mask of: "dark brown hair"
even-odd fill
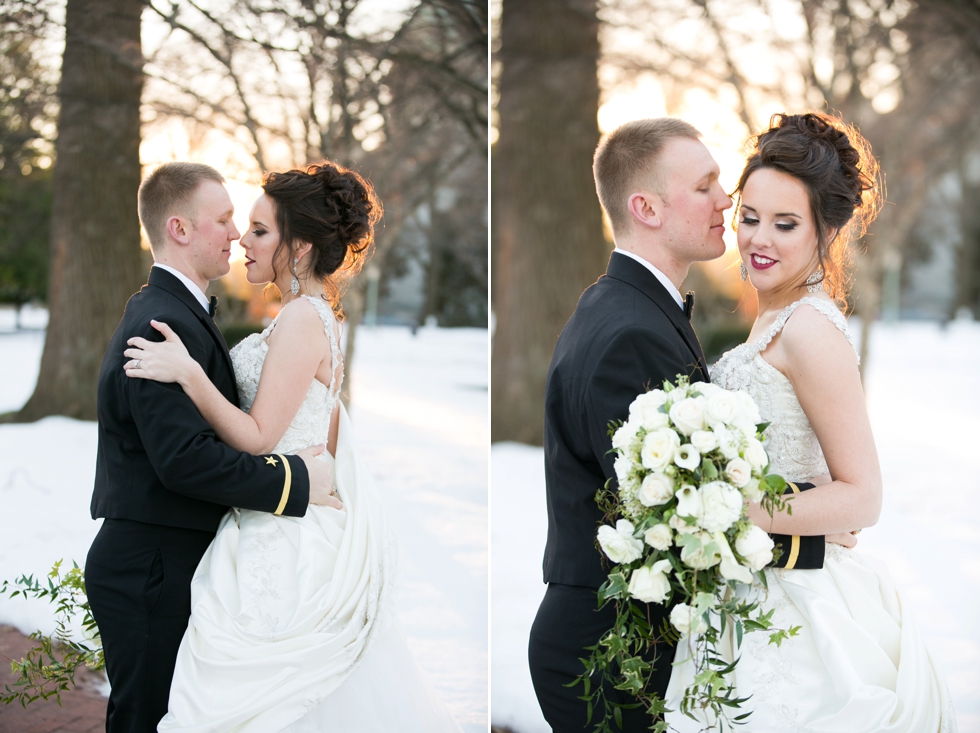
[[[204,180],[212,180],[223,184],[225,180],[217,170],[205,164],[183,162],[172,162],[161,165],[141,182],[138,192],[138,215],[152,247],[163,247],[166,242],[165,223],[170,216],[183,213],[193,219],[196,214],[184,210],[190,203],[195,190]]]
[[[371,184],[355,172],[327,160],[300,169],[267,173],[263,180],[262,189],[273,201],[280,238],[273,260],[274,275],[279,277],[275,264],[285,250],[291,262],[296,242],[311,242],[312,248],[308,269],[317,280],[323,283],[325,295],[339,318],[343,317],[341,305],[342,287],[359,272],[374,240],[374,228],[382,215],[382,206]]]
[[[701,138],[698,130],[688,123],[676,118],[657,118],[632,121],[624,124],[602,138],[594,154],[593,170],[598,198],[611,223],[614,233],[628,233],[631,222],[627,202],[642,177],[664,199],[666,183],[663,173],[657,166],[659,156],[667,142],[673,138],[684,137],[694,139]]]
[[[793,176],[806,187],[818,238],[818,255],[824,274],[824,287],[831,296],[840,301],[846,300],[851,258],[850,242],[862,236],[880,211],[883,185],[878,164],[871,153],[870,145],[853,126],[834,116],[817,111],[800,115],[775,114],[771,119],[770,128],[754,137],[754,151],[747,161],[736,190],[741,204],[741,194],[750,175],[760,169],[774,169]],[[834,229],[836,233],[833,239],[828,238]]]

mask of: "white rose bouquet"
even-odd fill
[[[615,566],[599,592],[599,606],[615,601],[618,611],[616,624],[592,649],[581,678],[592,714],[600,708],[604,713],[595,730],[613,731],[612,723],[621,721],[620,706],[606,699],[602,685],[593,685],[592,675],[604,673],[616,688],[636,695],[654,719],[667,709],[662,698],[646,690],[654,664],[670,664],[665,655],[648,662],[657,641],[688,643],[695,668],[694,683],[685,690],[681,711],[700,719],[727,720],[726,711],[742,704],[725,680],[736,665],[723,660],[716,647],[727,625],[734,633],[736,649],[746,631],[769,630],[772,644],[797,634],[799,626],[786,630],[772,629],[771,613],[762,614],[753,594],[735,591],[765,581],[762,569],[773,560],[773,541],[745,517],[745,501],[759,501],[770,514],[785,507],[782,496],[787,483],[779,476],[766,474],[769,461],[760,439],[766,427],[752,398],[745,393],[728,391],[709,383],[691,383],[679,374],[676,382],[637,396],[626,423],[610,425],[618,490],[600,489],[595,499],[615,526],[604,524],[597,532],[598,545]],[[657,630],[636,602],[674,605],[667,621]],[[666,732],[667,724],[660,719],[651,729]],[[746,713],[734,719],[745,722]]]

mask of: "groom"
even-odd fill
[[[146,285],[132,297],[106,351],[100,374],[98,391],[99,443],[91,515],[105,520],[89,551],[85,567],[87,596],[101,635],[111,689],[106,718],[106,733],[153,733],[167,709],[176,656],[190,613],[190,579],[215,534],[220,520],[230,506],[289,516],[303,516],[310,503],[341,507],[331,493],[331,474],[326,464],[313,458],[323,446],[292,455],[251,456],[225,446],[178,385],[127,377],[124,372],[126,341],[135,336],[158,341],[161,335],[149,325],[152,318],[169,324],[226,399],[238,405],[235,377],[225,341],[212,320],[213,310],[204,294],[209,281],[228,273],[231,243],[240,237],[232,220],[233,207],[222,176],[210,166],[188,163],[164,164],[142,182],[139,191],[139,216],[149,239],[155,262]]]
[[[549,528],[544,560],[544,580],[549,585],[530,632],[529,657],[533,685],[545,718],[556,733],[590,730],[582,686],[566,687],[585,670],[581,660],[616,621],[612,603],[598,611],[596,591],[610,572],[596,546],[596,532],[602,516],[593,496],[611,477],[616,487],[608,422],[628,418],[630,404],[639,394],[681,374],[693,382],[709,380],[705,359],[690,323],[693,293],[682,299],[680,288],[692,263],[715,259],[725,253],[723,212],[733,204],[719,183],[719,169],[694,127],[678,119],[664,118],[628,122],[604,138],[596,150],[593,169],[599,200],[610,221],[616,246],[604,276],[586,290],[557,342],[547,380],[544,440]],[[660,642],[650,688],[664,697],[670,676],[673,648]],[[642,707],[622,711],[624,731],[647,731],[652,720]],[[652,628],[659,628],[668,615],[669,607],[647,604]],[[638,701],[607,685],[606,698],[623,705]],[[818,547],[822,564],[823,537],[805,539]]]

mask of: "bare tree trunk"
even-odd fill
[[[956,289],[951,316],[955,314],[960,307],[968,307],[976,318],[980,318],[980,182],[961,172],[962,194],[959,213],[960,218],[961,243],[957,252]]]
[[[143,80],[139,22],[143,5],[137,0],[68,0],[66,12],[66,40],[63,60],[53,201],[49,295],[50,316],[38,381],[33,395],[15,419],[29,422],[54,413],[89,420],[96,418],[97,377],[104,352],[129,296],[139,287],[141,277],[137,192],[140,180],[139,146],[140,132],[139,106]]]
[[[366,278],[358,275],[350,284],[343,298],[343,304],[345,315],[344,327],[346,331],[346,340],[344,353],[345,387],[341,396],[346,408],[351,412],[352,402],[352,388],[351,377],[353,373],[353,361],[356,349],[356,340],[358,328],[364,315]]]
[[[601,216],[591,173],[591,159],[598,140],[597,113],[599,96],[596,66],[599,54],[597,0],[503,0],[501,28],[500,137],[495,149],[494,215],[497,243],[494,274],[496,326],[492,358],[492,438],[541,445],[546,375],[557,337],[573,310],[582,291],[603,272],[609,249],[603,235]]]

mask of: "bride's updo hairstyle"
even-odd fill
[[[357,173],[334,163],[323,161],[300,169],[267,173],[261,187],[274,203],[280,240],[273,258],[273,269],[277,278],[276,262],[288,261],[290,269],[296,242],[309,242],[313,245],[306,270],[317,280],[323,283],[325,295],[339,319],[343,317],[341,306],[342,287],[359,272],[374,240],[374,228],[382,214],[382,206],[371,184]]]
[[[870,145],[854,127],[833,116],[818,112],[799,115],[774,114],[770,122],[770,128],[754,137],[754,149],[745,166],[736,190],[739,196],[752,173],[762,169],[773,169],[788,174],[801,182],[807,190],[818,239],[818,257],[824,273],[823,287],[835,300],[844,301],[847,295],[851,257],[850,242],[861,237],[880,211],[883,185],[878,164],[871,153]],[[835,229],[836,235],[829,239]]]

